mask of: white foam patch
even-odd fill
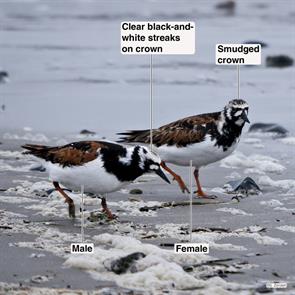
[[[0,196],[0,202],[15,204],[30,203],[31,203],[35,201],[36,201],[36,200],[29,198],[25,197],[9,196],[2,196],[4,195]]]
[[[49,142],[49,139],[44,134],[40,133],[35,134],[28,132],[22,135],[9,133],[7,133],[3,134],[3,139],[6,140],[22,140],[38,142]]]
[[[265,175],[265,172],[257,168],[248,168],[244,170],[244,174],[247,175],[257,174],[258,175]]]
[[[154,245],[149,244],[145,244],[132,237],[123,237],[120,235],[112,235],[107,233],[93,237],[95,244],[100,246],[95,248],[94,254],[88,257],[81,255],[71,255],[65,262],[65,266],[81,268],[89,271],[93,278],[100,280],[108,280],[115,281],[118,285],[122,287],[154,292],[167,289],[180,290],[184,290],[200,288],[204,288],[208,294],[231,294],[226,289],[236,290],[241,287],[237,284],[229,283],[220,278],[212,278],[206,281],[198,278],[196,273],[188,273],[183,270],[183,265],[195,265],[211,258],[205,255],[177,255],[171,250],[162,249]],[[107,270],[105,266],[108,262],[123,256],[125,256],[135,252],[143,252],[146,256],[135,263],[136,271],[132,273],[128,272],[123,274],[118,275]]]
[[[262,144],[253,144],[253,147],[257,149],[263,149],[265,146]]]
[[[244,143],[249,144],[259,144],[263,141],[261,139],[257,138],[245,138],[243,141]]]
[[[10,171],[21,172],[25,172],[29,171],[31,165],[26,165],[16,166],[9,164],[6,160],[0,159],[0,172]]]
[[[258,183],[261,185],[278,188],[278,189],[287,190],[291,190],[295,188],[295,181],[294,179],[276,180],[271,179],[269,176],[265,175],[260,177],[259,176]]]
[[[225,208],[220,208],[216,209],[216,211],[225,212],[231,213],[233,215],[238,215],[251,216],[254,214],[248,213],[240,209],[233,208],[223,207]]]
[[[233,154],[222,160],[220,165],[221,167],[230,168],[254,168],[261,171],[261,172],[265,173],[267,172],[280,174],[281,173],[286,169],[283,165],[280,164],[278,160],[269,156],[255,154],[248,156],[247,156],[240,152],[234,152]]]
[[[122,201],[115,202],[111,201],[108,201],[108,205],[111,206],[118,207],[127,212],[120,212],[120,215],[137,216],[156,216],[158,211],[154,210],[150,210],[145,212],[138,210],[142,207],[148,206],[146,207],[161,206],[163,202],[155,201],[142,201],[144,200],[136,201],[131,202],[133,201],[122,200]]]
[[[242,176],[237,172],[235,171],[230,174],[231,175],[225,176],[225,178],[230,179],[240,179]]]
[[[295,145],[295,137],[288,137],[280,139],[281,142],[288,145]]]
[[[272,199],[268,201],[260,201],[261,206],[262,205],[265,205],[271,207],[275,207],[279,206],[284,205],[283,203],[278,200],[274,199]]]
[[[4,150],[0,150],[0,158],[4,158],[7,159],[14,158],[12,159],[18,158],[20,159],[26,157],[21,153],[23,152],[16,151]]]
[[[287,242],[279,238],[275,238],[268,236],[263,236],[257,233],[242,233],[238,236],[242,237],[255,239],[254,240],[259,244],[264,245],[276,245],[278,246],[287,245]]]
[[[277,229],[288,232],[293,233],[295,233],[295,226],[285,225],[283,226],[281,226],[277,227]]]
[[[226,193],[226,190],[222,188],[218,187],[214,187],[216,188],[212,188],[211,191],[211,192],[218,193]]]
[[[140,241],[132,237],[126,237],[119,235],[112,235],[107,233],[98,236],[94,236],[93,239],[97,245],[93,254],[89,258],[84,255],[72,255],[65,261],[65,265],[68,266],[91,270],[91,274],[94,278],[99,279],[115,281],[119,286],[123,287],[148,290],[155,289],[159,290],[169,288],[180,290],[190,288],[196,288],[205,286],[204,282],[195,278],[183,270],[182,266],[188,263],[193,264],[208,260],[210,256],[200,255],[188,256],[175,254],[170,250],[164,250],[154,245],[141,243]],[[104,263],[135,252],[142,252],[147,256],[136,263],[137,272],[118,275],[109,271],[105,268]]]
[[[284,207],[275,207],[274,210],[277,211],[293,212],[295,212],[295,209],[288,208]]]

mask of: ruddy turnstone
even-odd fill
[[[119,144],[103,141],[81,141],[72,143],[62,146],[52,147],[40,145],[27,144],[21,147],[28,150],[24,153],[33,155],[43,160],[45,168],[49,173],[49,177],[55,188],[65,199],[68,204],[70,217],[75,217],[75,206],[73,201],[60,186],[59,183],[72,190],[79,190],[83,184],[85,192],[98,195],[116,191],[133,181],[140,176],[146,173],[153,172],[157,174],[168,183],[170,182],[160,167],[161,160],[160,157],[143,146],[133,146],[125,147]],[[108,209],[105,198],[102,196],[102,207],[110,219],[114,217],[109,209]]]
[[[166,164],[166,162],[182,166],[188,166],[191,159],[195,168],[194,173],[197,186],[197,196],[211,198],[203,192],[199,179],[199,171],[200,167],[216,162],[226,157],[233,152],[237,145],[245,122],[249,122],[247,115],[248,113],[248,105],[243,99],[234,99],[227,104],[222,111],[218,112],[197,115],[184,118],[168,124],[153,130],[153,143],[155,147],[155,151],[159,154],[162,160],[161,165],[164,169],[170,173],[178,183],[183,193],[188,190],[182,178],[169,168]],[[149,144],[150,140],[150,130],[134,130],[119,134],[124,136],[120,138],[119,142],[125,142],[129,143],[133,142]]]

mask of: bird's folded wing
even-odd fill
[[[31,154],[35,156],[43,159],[52,163],[60,164],[65,167],[68,166],[79,166],[91,161],[97,158],[101,148],[107,148],[107,144],[103,142],[95,141],[83,141],[79,142],[75,142],[67,145],[56,147],[51,147],[39,145],[35,145],[27,144],[22,147],[27,149],[27,154]]]
[[[207,131],[212,127],[212,123],[217,120],[220,113],[213,113],[209,114],[206,114],[188,117],[168,124],[161,127],[153,130],[153,144],[157,146],[166,145],[175,145],[178,147],[186,146],[186,145],[203,141],[205,137]],[[119,134],[124,136],[121,138],[120,142],[136,142],[149,144],[150,140],[150,130],[135,130],[127,132]]]

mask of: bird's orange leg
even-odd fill
[[[110,210],[107,206],[107,203],[105,197],[102,197],[101,200],[101,205],[103,209],[102,208],[102,212],[105,212],[106,213],[109,220],[113,220],[115,218],[111,211]]]
[[[201,198],[214,199],[217,197],[213,195],[207,195],[202,189],[199,179],[199,171],[200,170],[196,169],[194,170],[194,174],[197,186],[197,190],[196,192],[198,196],[199,197]]]
[[[56,190],[65,198],[65,202],[68,203],[69,209],[69,216],[73,218],[75,218],[75,206],[73,200],[63,191],[59,185],[59,183],[54,181],[53,184]]]
[[[163,169],[164,169],[173,176],[173,177],[177,182],[180,188],[183,193],[188,192],[189,194],[189,191],[187,187],[181,177],[169,168],[163,160],[160,164]]]

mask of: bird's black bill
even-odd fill
[[[160,176],[163,180],[170,184],[170,182],[166,175],[164,173],[161,169],[160,167],[157,171],[155,171],[156,174]]]
[[[242,118],[245,122],[250,123],[249,119],[248,118],[246,113],[244,111],[242,114]]]

